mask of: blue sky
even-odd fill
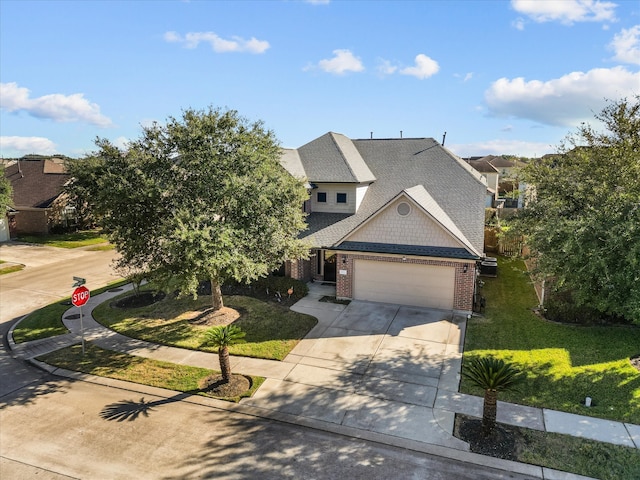
[[[33,1],[0,0],[0,155],[10,157],[33,153],[81,156],[93,150],[95,137],[107,138],[119,145],[140,135],[142,125],[179,116],[184,108],[204,109],[210,105],[236,110],[250,120],[262,120],[286,147],[299,147],[331,130],[355,138],[371,138],[418,137],[433,137],[440,142],[446,130],[446,147],[461,156],[496,154],[538,156],[555,151],[562,139],[584,121],[595,124],[593,115],[604,107],[606,99],[630,98],[640,91],[640,2],[634,0],[392,1],[103,1]]]

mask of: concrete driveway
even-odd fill
[[[336,294],[328,287],[313,285],[310,294],[292,308],[297,311],[316,316],[320,323],[287,357],[284,362],[295,364],[284,380],[268,379],[253,397],[242,402],[258,407],[368,430],[461,449],[468,449],[467,445],[452,436],[454,413],[436,408],[438,391],[456,393],[459,384],[463,341],[467,318],[449,311],[358,301],[353,301],[347,306],[317,301],[319,296]]]

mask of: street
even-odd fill
[[[94,479],[186,479],[205,478],[250,479],[302,478],[325,479],[345,478],[354,479],[400,478],[405,479],[525,479],[532,478],[394,447],[182,401],[182,394],[166,399],[136,392],[53,376],[12,358],[7,350],[6,335],[15,318],[33,309],[71,294],[71,276],[84,276],[90,288],[98,288],[115,278],[109,267],[114,252],[79,252],[76,259],[65,250],[56,261],[57,249],[37,250],[42,259],[26,248],[13,250],[13,260],[6,255],[7,250],[3,244],[0,255],[3,260],[20,262],[20,250],[31,263],[25,270],[0,277],[2,293],[2,345],[0,349],[0,478],[7,480],[34,478],[56,479],[69,478]],[[27,303],[20,298],[32,290],[36,292]]]

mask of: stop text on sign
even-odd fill
[[[76,288],[73,293],[71,299],[73,305],[79,307],[85,304],[89,300],[90,296],[90,292],[85,286],[81,286]]]

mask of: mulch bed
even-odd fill
[[[482,420],[473,417],[457,414],[455,420],[454,435],[470,444],[471,452],[507,460],[517,460],[519,451],[523,448],[526,442],[525,439],[517,429],[512,429],[505,425],[498,423],[490,436],[484,437],[482,430]]]
[[[193,318],[188,321],[192,324],[210,326],[223,326],[231,324],[241,316],[241,312],[235,309],[227,307],[223,307],[217,311],[212,308],[208,308],[198,314]]]
[[[201,381],[200,386],[201,390],[211,395],[219,397],[228,398],[236,397],[244,393],[250,389],[252,384],[250,378],[242,375],[237,375],[233,374],[227,383],[223,383],[221,374],[215,374],[207,377]]]

